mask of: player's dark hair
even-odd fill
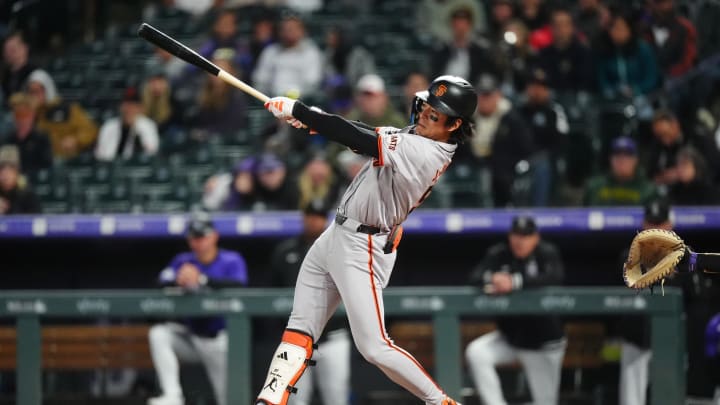
[[[455,143],[460,144],[471,139],[474,133],[474,124],[470,121],[460,118],[453,118],[447,120],[445,124],[448,127],[452,125],[458,119],[463,120],[459,128],[451,132],[450,136],[450,140]]]

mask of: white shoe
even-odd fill
[[[147,400],[147,405],[183,405],[185,404],[183,396],[167,396],[163,395],[163,396],[154,397]]]

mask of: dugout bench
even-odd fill
[[[386,314],[394,316],[428,316],[432,321],[435,373],[438,383],[452,396],[459,397],[462,383],[462,366],[461,317],[552,313],[569,316],[627,314],[646,315],[651,318],[653,356],[650,373],[653,405],[678,405],[685,398],[685,332],[682,313],[682,294],[677,288],[665,288],[665,295],[636,292],[622,287],[600,288],[556,287],[518,292],[505,296],[488,296],[471,287],[392,287],[384,292]],[[42,361],[52,347],[43,345],[43,337],[50,333],[41,327],[41,319],[64,318],[167,318],[193,316],[224,315],[228,321],[229,351],[228,379],[234,383],[228,385],[228,403],[249,403],[254,393],[250,392],[251,317],[286,317],[292,307],[292,289],[229,289],[205,294],[186,294],[168,293],[158,290],[106,291],[19,291],[7,292],[0,296],[0,317],[15,318],[17,393],[17,405],[40,405],[42,401]]]

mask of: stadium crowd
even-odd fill
[[[291,2],[282,7],[272,2],[219,1],[201,11],[181,1],[150,2],[143,10],[143,18],[170,32],[189,26],[183,40],[218,65],[270,95],[299,97],[326,110],[373,125],[407,126],[411,97],[439,74],[466,76],[479,92],[474,138],[459,149],[457,159],[426,205],[430,207],[504,207],[508,206],[639,205],[661,195],[676,205],[716,204],[720,171],[719,90],[711,15],[719,7],[712,1],[676,4],[673,0],[622,2],[591,0],[572,2],[532,0],[424,1],[414,7],[413,31],[391,28],[370,34],[343,21],[353,12],[369,18],[392,9],[389,2],[357,2],[339,5]],[[302,209],[311,199],[322,197],[335,201],[360,158],[350,158],[341,148],[327,143],[322,134],[309,138],[274,120],[250,96],[158,49],[151,50],[130,32],[128,37],[97,39],[89,45],[78,44],[64,55],[37,64],[23,33],[8,23],[3,44],[2,92],[4,108],[2,127],[3,167],[14,167],[22,174],[12,187],[2,189],[4,213],[51,212],[183,211],[199,207],[214,210]],[[75,56],[91,65],[109,63],[125,69],[91,79],[92,70],[103,74],[104,65],[67,77]],[[142,56],[142,61],[130,67],[108,55],[113,41],[132,48],[129,58]],[[181,193],[146,193],[151,183],[186,184]],[[37,200],[30,210],[12,207],[17,195]],[[196,163],[207,164],[189,180],[184,169]],[[144,163],[146,171],[131,170]]]
[[[645,206],[646,227],[670,224],[669,206],[717,204],[720,200],[720,91],[718,1],[633,0],[362,0],[210,1],[162,0],[139,2],[138,17],[175,36],[214,63],[271,96],[293,96],[333,113],[374,126],[408,126],[414,96],[439,74],[465,76],[478,92],[474,139],[458,147],[457,157],[422,208],[469,208],[607,206]],[[185,212],[200,208],[211,212],[294,210],[304,213],[304,228],[318,227],[280,245],[273,258],[273,286],[293,285],[297,265],[334,206],[367,158],[326,140],[322,133],[310,137],[273,117],[248,95],[136,37],[137,24],[115,24],[84,43],[71,43],[59,54],[11,19],[0,25],[4,34],[0,84],[0,215],[48,213]],[[501,289],[501,294],[536,285],[513,282],[505,268],[530,279],[539,272],[551,274],[538,286],[563,284],[562,258],[555,248],[541,238],[533,218],[515,217],[507,241],[495,246],[477,263],[469,283]],[[502,398],[492,365],[517,358],[531,375],[531,391],[556,399],[559,376],[536,369],[544,357],[550,357],[550,370],[556,370],[567,341],[554,319],[546,336],[535,336],[538,341],[518,343],[507,322],[503,337],[497,333],[476,342],[465,354],[477,380],[492,383],[488,398]],[[217,234],[209,220],[188,236],[194,270],[180,282],[176,272],[186,264],[174,261],[164,283],[203,285],[201,274],[215,259],[201,260],[192,244],[208,237],[211,252],[217,248]],[[155,327],[155,358],[167,367],[158,404],[176,404],[162,396],[180,395],[176,364],[170,352],[157,352],[171,337],[169,330]],[[639,342],[635,367],[641,386],[647,386],[648,342]],[[539,349],[553,342],[551,356],[538,356]],[[699,308],[705,301],[698,295],[687,300]],[[263,285],[252,278],[241,284]]]

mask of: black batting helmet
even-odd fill
[[[438,77],[433,81],[428,89],[427,103],[436,110],[454,118],[461,118],[466,121],[470,121],[475,113],[477,106],[477,95],[473,86],[466,80],[458,76],[444,75]]]

